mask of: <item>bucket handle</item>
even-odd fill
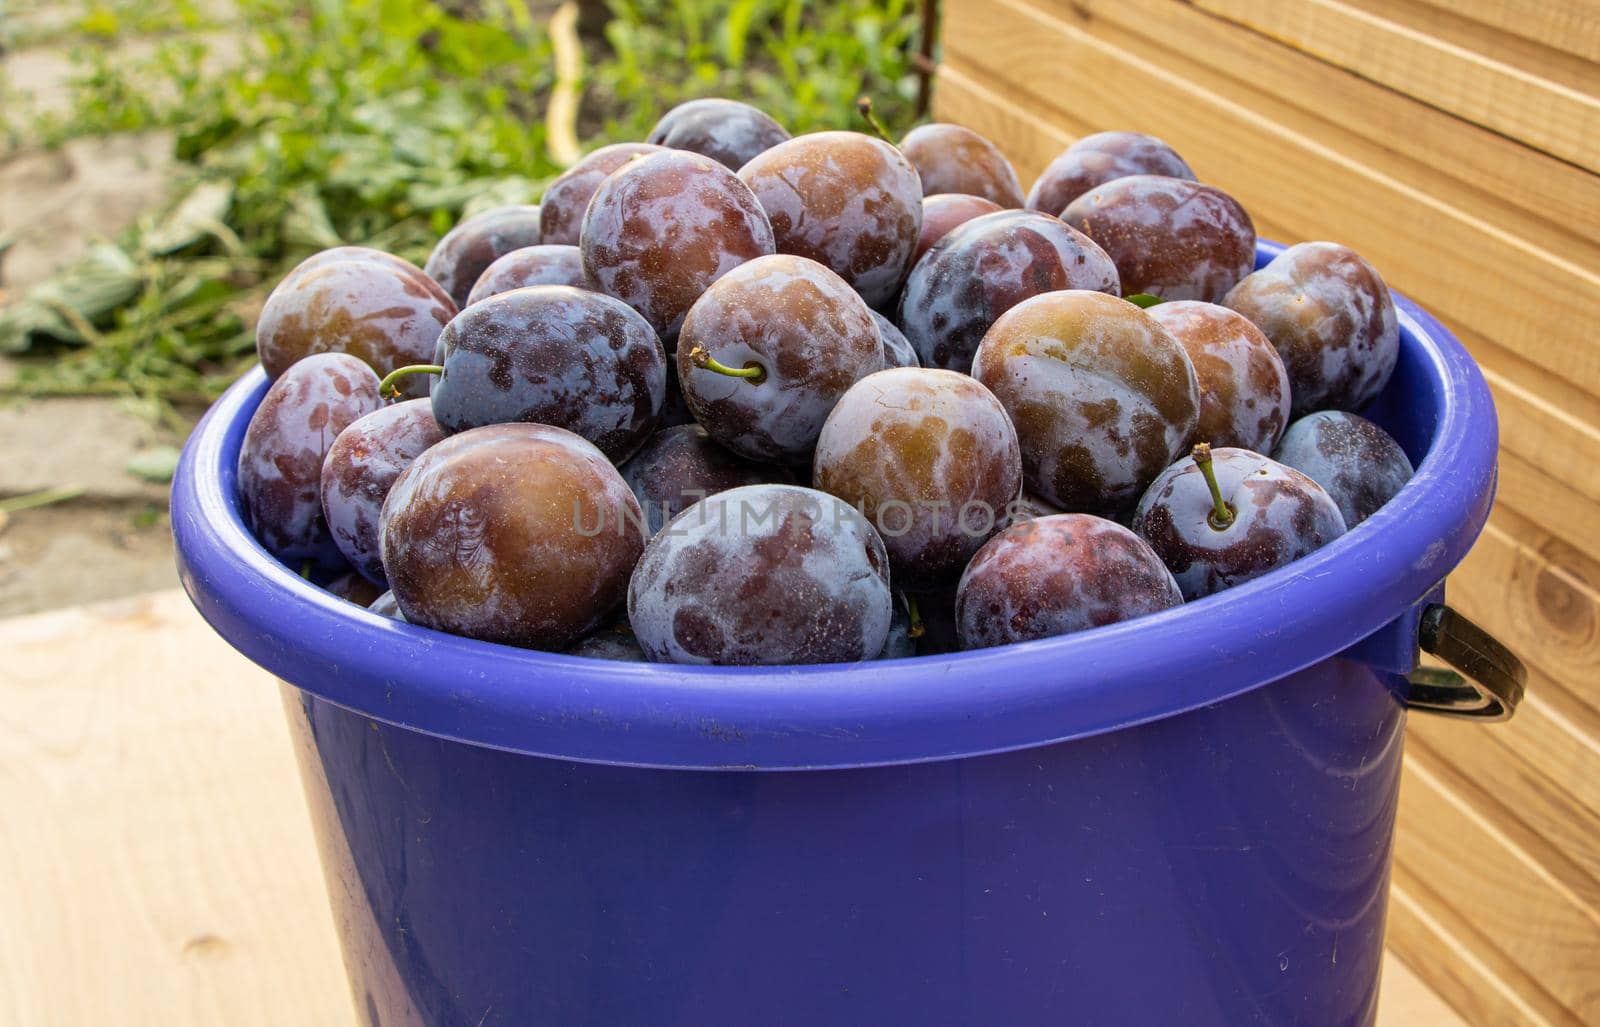
[[[1437,714],[1493,722],[1510,720],[1525,693],[1527,670],[1521,660],[1489,633],[1447,605],[1430,603],[1421,615],[1417,638],[1422,649],[1448,663],[1452,669],[1418,668],[1409,675],[1410,686],[1406,699],[1409,708]]]

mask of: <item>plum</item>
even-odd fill
[[[1085,136],[1072,144],[1052,161],[1034,184],[1027,197],[1026,207],[1059,216],[1071,202],[1092,189],[1114,179],[1136,175],[1157,175],[1193,181],[1196,175],[1168,144],[1153,136],[1127,131],[1108,131]]]
[[[914,128],[900,142],[899,149],[918,171],[924,196],[936,194],[966,194],[985,198],[1004,208],[1019,208],[1023,206],[1023,194],[1014,168],[993,143],[978,133],[962,126],[945,123],[929,123]]]
[[[1195,368],[1201,395],[1201,407],[1195,438],[1220,447],[1235,447],[1270,453],[1289,422],[1290,384],[1280,356],[1265,335],[1249,320],[1227,308],[1197,301],[1179,301],[1159,304],[1147,309],[1149,314],[1165,327],[1184,347]]]
[[[882,343],[884,367],[912,367],[921,366],[915,350],[897,326],[885,316],[869,308],[869,312],[878,328]]]
[[[580,288],[587,288],[579,248],[571,245],[546,245],[542,244],[514,250],[495,260],[482,274],[472,288],[467,301],[467,307],[504,292],[537,285],[562,285]]]
[[[739,176],[754,192],[771,222],[778,252],[810,258],[832,269],[857,290],[870,306],[880,306],[893,298],[908,272],[921,227],[922,191],[917,171],[896,148],[878,139],[857,132],[831,131],[799,136],[763,152],[740,169]]]
[[[579,245],[582,222],[589,202],[603,180],[635,157],[660,152],[665,148],[650,144],[629,142],[603,146],[586,155],[555,179],[547,188],[541,201],[540,243],[548,245]]]
[[[599,630],[589,635],[568,650],[569,655],[622,662],[646,662],[646,657],[631,629],[624,623]]]
[[[561,652],[609,620],[625,597],[628,579],[643,548],[642,511],[625,482],[600,450],[575,434],[546,424],[494,424],[453,435],[424,452],[396,480],[384,505],[380,525],[383,566],[396,600],[407,622],[482,640]]]
[[[405,617],[398,604],[392,591],[385,591],[368,605],[368,609],[372,612],[400,622],[405,622]]]
[[[1127,620],[1179,606],[1184,600],[1176,581],[1150,546],[1132,531],[1112,521],[1088,514],[1066,513],[1031,519],[1006,529],[979,550],[962,576],[956,595],[955,618],[961,649],[976,649],[1063,635]]]
[[[403,258],[375,248],[355,245],[343,245],[320,251],[306,258],[293,268],[283,281],[326,264],[345,261],[372,262],[384,265],[416,280],[436,298],[453,310],[456,305],[447,292],[420,267]]]
[[[754,259],[715,282],[685,317],[676,360],[684,396],[697,421],[721,444],[753,460],[796,462],[808,459],[828,412],[853,383],[883,366],[883,342],[867,306],[844,280],[824,266],[803,257],[782,254]]]
[[[1116,267],[1106,253],[1084,234],[1050,215],[1029,211],[1004,211],[972,219],[951,231],[920,260],[909,277],[901,297],[899,324],[916,351],[923,366],[967,372],[982,338],[1000,316],[1027,298],[1060,290],[1094,290],[1115,294],[1120,288]]]
[[[1195,445],[1193,453],[1162,473],[1140,500],[1131,528],[1149,543],[1176,579],[1185,599],[1192,600],[1250,580],[1311,553],[1345,533],[1346,527],[1337,505],[1317,483],[1300,472],[1252,451],[1234,448],[1212,449],[1204,443]]]
[[[271,553],[292,565],[307,561],[329,568],[345,566],[323,514],[320,493],[321,471],[329,448],[348,425],[382,406],[376,374],[364,362],[349,354],[319,353],[298,361],[275,380],[249,421],[238,458],[238,479],[243,518],[256,539]]]
[[[896,582],[902,587],[924,587],[956,576],[979,547],[1005,524],[1006,510],[1021,492],[1021,457],[1015,431],[1002,405],[981,383],[966,375],[941,369],[895,368],[867,376],[850,388],[834,407],[819,436],[813,466],[813,485],[858,508],[882,535]]]
[[[648,143],[697,153],[715,160],[736,172],[757,155],[791,138],[789,133],[768,114],[748,104],[723,98],[705,98],[680,103],[661,117],[648,135]]]
[[[1330,242],[1307,242],[1288,247],[1263,268],[1239,282],[1222,302],[1255,323],[1274,344],[1286,367],[1292,390],[1292,415],[1297,418],[1319,409],[1359,409],[1384,389],[1398,361],[1399,339],[1396,311],[1389,289],[1372,265],[1349,248]]]
[[[441,330],[457,312],[456,304],[421,272],[412,273],[400,265],[362,256],[334,258],[318,256],[290,272],[268,296],[257,322],[256,343],[262,365],[269,377],[277,378],[299,360],[318,353],[345,353],[362,361],[382,375],[400,366],[431,360]],[[426,381],[411,384],[412,395],[426,395]]]
[[[1071,202],[1062,213],[1062,219],[1095,240],[1116,263],[1124,295],[1146,293],[1167,300],[1200,300],[1217,303],[1254,267],[1256,235],[1252,221],[1241,205],[1222,190],[1187,180],[1153,175],[1135,175],[1118,178],[1098,186]]]
[[[508,252],[541,243],[541,211],[538,205],[514,205],[490,209],[464,219],[439,240],[424,265],[425,272],[439,283],[460,308],[468,303],[472,287],[489,265]]]
[[[1069,512],[1087,512],[1115,518],[1127,514],[1146,486],[1186,449],[1198,422],[1200,399],[1195,371],[1181,344],[1143,309],[1105,293],[1071,290],[1037,295],[1004,313],[984,338],[973,363],[973,375],[994,393],[1016,424],[1027,486],[1036,496]]]
[[[784,466],[759,463],[741,457],[715,442],[699,424],[687,424],[659,430],[619,469],[646,513],[650,532],[655,533],[682,510],[707,496],[739,486],[769,483],[793,483],[793,474]]]
[[[667,150],[633,160],[604,180],[594,194],[584,218],[580,248],[589,286],[624,301],[645,317],[665,342],[675,340],[686,312],[714,281],[748,260],[775,252],[773,229],[755,195],[735,174],[710,158],[683,151]]]
[[[1378,425],[1358,415],[1341,411],[1320,411],[1301,418],[1290,424],[1273,456],[1277,461],[1302,472],[1323,487],[1338,505],[1347,528],[1354,528],[1393,498],[1414,474],[1413,466],[1398,442]]]
[[[832,496],[796,485],[760,485],[735,488],[709,497],[683,511],[648,543],[628,588],[628,619],[643,650],[652,661],[697,664],[763,665],[862,661],[876,657],[884,647],[892,618],[889,563],[881,538],[861,514]]]
[[[432,407],[439,424],[449,433],[513,420],[549,424],[581,434],[618,463],[631,455],[656,428],[666,396],[666,354],[650,325],[628,305],[603,294],[567,286],[541,285],[505,292],[467,307],[439,337],[442,371],[432,390]]]
[[[1001,205],[982,197],[949,193],[924,196],[922,226],[912,259],[912,267],[941,239],[958,226],[983,215],[999,212],[1004,209]]]
[[[416,457],[446,436],[434,418],[429,400],[417,399],[379,408],[354,421],[340,433],[328,449],[320,474],[321,506],[335,545],[355,570],[372,582],[384,583],[377,526],[383,503],[395,479]]]
[[[366,577],[353,571],[348,571],[330,580],[325,587],[328,592],[347,602],[368,608],[385,594],[381,585],[375,583]]]

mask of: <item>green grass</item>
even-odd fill
[[[90,260],[0,311],[0,350],[30,355],[11,390],[29,394],[100,393],[140,397],[155,406],[210,399],[253,360],[252,316],[278,276],[311,251],[340,243],[370,244],[421,261],[436,238],[465,213],[497,204],[534,201],[558,170],[545,149],[544,108],[554,76],[550,41],[520,3],[476,2],[472,18],[412,0],[240,0],[226,32],[240,37],[237,56],[218,55],[195,30],[213,28],[187,0],[93,4],[74,25],[78,73],[68,114],[33,118],[22,133],[24,143],[54,145],[70,138],[163,128],[172,130],[185,181],[181,202],[96,251]],[[908,60],[916,26],[913,0],[808,4],[795,0],[614,0],[604,46],[589,46],[582,119],[586,146],[642,137],[664,109],[686,98],[719,94],[756,102],[795,132],[855,125],[854,97],[869,92],[892,127],[907,127],[915,84]],[[150,43],[135,59],[118,46],[134,36]]]

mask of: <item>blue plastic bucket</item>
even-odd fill
[[[235,462],[246,424],[268,384],[256,370],[217,402],[188,443],[173,490],[173,519],[184,585],[202,614],[236,649],[280,677],[357,1005],[371,1024],[651,1027],[1158,1025],[1367,1025],[1374,1019],[1406,707],[1423,613],[1482,529],[1495,491],[1497,428],[1491,397],[1471,358],[1433,318],[1399,298],[1402,345],[1397,373],[1369,414],[1395,434],[1419,468],[1413,481],[1378,514],[1313,556],[1243,586],[1171,611],[1079,635],[966,654],[847,666],[746,669],[617,664],[498,647],[389,621],[319,591],[261,550],[244,527],[236,497]]]

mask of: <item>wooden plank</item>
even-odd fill
[[[1461,1016],[1474,1027],[1589,1027],[1543,990],[1536,979],[1512,963],[1466,920],[1425,885],[1426,878],[1410,872],[1404,865],[1396,865],[1392,873],[1386,938],[1391,949]]]
[[[1496,636],[1596,713],[1594,736],[1600,738],[1600,637],[1600,564],[1573,545],[1543,531],[1502,503],[1472,552],[1449,579],[1448,600],[1470,618],[1494,625]]]
[[[1590,173],[1393,91],[1266,36],[1251,32],[1178,0],[1041,0],[1036,4],[1060,19],[1221,95],[1226,96],[1399,181],[1427,183],[1429,192],[1452,206],[1469,211],[1504,230],[1592,267],[1600,262],[1595,236],[1600,233],[1600,191]],[[1162,24],[1163,32],[1149,32],[1150,24]],[[1137,122],[1143,116],[1135,110],[1126,116]]]
[[[1418,747],[1407,753],[1397,823],[1396,862],[1428,883],[1443,905],[1453,907],[1470,920],[1514,966],[1538,979],[1539,987],[1584,1023],[1600,1019],[1600,915],[1487,814],[1484,807],[1473,803],[1461,774]]]
[[[1411,719],[1408,741],[1409,750],[1433,755],[1434,759],[1457,770],[1481,787],[1471,800],[1512,837],[1514,841],[1594,913],[1600,906],[1600,815],[1563,789],[1563,783],[1536,770],[1519,754],[1507,724],[1480,734],[1479,725],[1420,715]]]
[[[1226,97],[1202,88],[1015,0],[994,0],[979,12],[971,5],[955,5],[947,14],[948,59],[969,78],[986,73],[1019,83],[1049,83],[1050,99],[1016,92],[1015,104],[1048,121],[1052,112],[1070,105],[1078,117],[1096,125],[1123,124],[1136,110],[1140,127],[1168,139],[1213,180],[1266,219],[1289,225],[1327,226],[1380,257],[1388,276],[1429,308],[1469,324],[1529,362],[1592,393],[1600,393],[1600,347],[1572,311],[1600,310],[1600,273],[1540,250],[1469,213],[1445,205],[1414,184],[1383,175]],[[1563,295],[1562,304],[1529,304],[1527,296]],[[1440,253],[1472,255],[1470,260],[1440,260]]]
[[[1600,98],[1425,34],[1399,23],[1334,0],[1195,0],[1200,7],[1306,51],[1363,76],[1592,171],[1600,171]]]
[[[8,825],[0,840],[0,924],[0,1022],[19,1025],[350,1024],[354,1018],[275,681],[238,656],[203,625],[181,593],[173,593],[0,623],[0,802]]]
[[[1439,7],[1431,0],[1339,0],[1350,6],[1404,25],[1420,34],[1502,62],[1584,93],[1595,94],[1600,68],[1592,59],[1484,23],[1460,13]],[[1552,1],[1549,6],[1570,6],[1568,0]]]
[[[1495,30],[1516,35],[1600,63],[1600,4],[1592,0],[1469,0],[1424,0],[1437,9],[1472,19]]]

